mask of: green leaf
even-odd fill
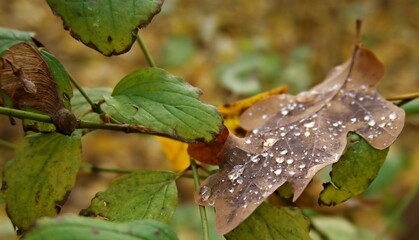
[[[215,135],[219,134],[223,121],[215,107],[203,103],[198,99],[201,93],[198,89],[191,86],[181,78],[172,75],[162,69],[156,68],[147,68],[137,70],[126,76],[118,83],[113,92],[111,97],[105,97],[105,101],[109,108],[103,110],[113,118],[121,122],[130,124],[141,125],[156,133],[180,140],[189,142],[196,141],[212,141]]]
[[[395,151],[390,151],[380,170],[378,174],[374,180],[369,186],[363,194],[365,196],[375,198],[379,196],[385,196],[391,189],[390,185],[396,182],[399,175],[409,164],[409,153],[401,149],[393,148],[391,149]]]
[[[339,204],[347,200],[364,192],[377,175],[388,153],[388,149],[378,150],[373,148],[363,138],[356,134],[350,133],[348,136],[348,147],[346,151],[342,156],[339,161],[333,164],[333,168],[331,174],[331,182],[324,184],[324,190],[320,193],[319,203],[328,206]]]
[[[309,233],[310,223],[308,219],[304,216],[300,210],[287,207],[281,207],[279,208],[263,202],[250,216],[235,229],[229,233],[225,235],[227,240],[252,240],[256,239],[275,240],[296,240],[309,239]]]
[[[177,190],[175,182],[176,174],[171,172],[159,171],[145,171],[141,172],[137,172],[122,176],[113,181],[109,189],[104,192],[99,192],[92,200],[90,208],[83,210],[83,215],[101,216],[112,221],[124,221],[150,219],[164,222],[168,222],[176,208],[177,204]]]
[[[32,42],[32,38],[35,34],[32,32],[24,32],[12,29],[4,28],[0,28],[0,56],[1,56],[5,53],[8,48],[18,43],[23,42]]]
[[[372,232],[359,228],[352,223],[345,219],[341,217],[335,217],[318,216],[311,218],[312,223],[316,231],[320,232],[322,236],[325,237],[321,239],[331,239],[348,240],[359,239],[366,240],[370,240],[377,239],[377,236],[374,236]]]
[[[26,230],[35,220],[43,216],[55,216],[59,211],[61,207],[74,185],[77,173],[79,169],[81,160],[81,138],[80,134],[75,134],[68,136],[56,133],[43,134],[39,133],[27,136],[19,146],[16,151],[15,159],[8,164],[5,169],[2,187],[5,197],[7,213],[15,226],[22,230]]]
[[[403,105],[402,107],[405,111],[407,115],[415,115],[419,114],[419,99],[415,99]]]
[[[43,58],[46,62],[52,74],[53,79],[57,82],[58,90],[58,92],[63,102],[65,107],[70,110],[71,110],[71,106],[70,101],[73,96],[73,90],[70,81],[71,76],[69,74],[65,68],[52,54],[41,48],[40,53]]]
[[[54,0],[48,0],[47,2],[54,13],[62,18],[65,28],[70,30],[72,36],[78,40],[82,41],[85,45],[97,50],[107,56],[120,54],[129,51],[135,39],[136,34],[139,28],[145,27],[158,12],[160,12],[163,0],[129,0],[121,1],[117,0],[99,1],[92,0],[80,1]]]
[[[50,218],[44,218],[36,222],[36,226],[24,235],[23,239],[28,240],[48,240],[50,239],[71,240],[75,239],[80,240],[101,240],[105,239],[120,240],[174,240],[178,239],[173,231],[164,224],[154,221],[148,220],[127,222],[125,223],[117,223],[96,219],[74,216],[68,216],[54,219]]]
[[[76,91],[72,99],[71,98],[72,111],[77,118],[86,121],[96,122],[99,123],[104,123],[100,118],[99,114],[93,112],[90,105],[79,91]],[[112,92],[112,89],[103,87],[97,88],[82,88],[85,92],[94,103],[98,103],[104,100],[104,96],[110,96]]]

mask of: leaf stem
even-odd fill
[[[99,114],[103,114],[103,112],[98,104],[95,104],[89,97],[83,89],[78,83],[76,80],[71,77],[70,76],[70,80],[72,84],[76,87],[85,99],[89,104],[94,112],[98,113]]]
[[[92,122],[88,121],[78,120],[78,124],[76,128],[79,129],[101,129],[108,130],[119,131],[127,133],[138,133],[149,134],[167,137],[172,138],[169,134],[162,133],[151,130],[141,125],[135,125],[116,123],[100,123]],[[43,114],[36,113],[10,108],[4,107],[0,107],[0,115],[6,115],[21,119],[28,119],[41,122],[48,123],[53,123],[51,117]],[[189,141],[186,139],[182,139],[186,142]]]
[[[156,67],[156,65],[153,59],[145,45],[138,31],[137,34],[137,41],[140,46],[142,51],[146,58],[148,63],[151,67]]]
[[[47,116],[47,115],[30,112],[20,110],[11,108],[4,107],[0,107],[0,114],[5,115],[6,115],[21,119],[28,119],[37,121],[42,122],[48,123],[52,123],[52,121],[51,117]]]
[[[386,98],[387,100],[392,101],[401,101],[396,105],[401,106],[417,98],[419,98],[419,92],[415,92],[417,93],[412,93],[404,94],[397,96],[390,97]]]
[[[193,179],[194,178],[194,174],[193,174],[189,172],[190,168],[185,169],[184,171],[177,173],[177,178],[189,178]],[[198,174],[199,179],[203,179],[202,180],[206,179],[209,175],[200,175]]]
[[[17,147],[17,145],[11,143],[4,140],[0,139],[0,147],[1,147],[11,150],[15,150]]]
[[[113,168],[109,168],[97,166],[86,163],[82,163],[80,169],[90,172],[102,172],[119,173],[125,174],[127,173],[131,173],[135,171],[136,170],[127,169]]]
[[[209,233],[208,222],[206,212],[206,210],[204,206],[199,205],[199,209],[200,213],[201,221],[203,232],[203,239],[205,240],[209,240]],[[194,180],[195,187],[196,191],[198,189],[200,184],[199,179],[196,162],[191,157],[190,162],[190,164]]]

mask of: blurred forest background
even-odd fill
[[[364,45],[373,50],[386,67],[386,73],[378,87],[381,94],[386,97],[419,91],[419,0],[345,1],[286,1],[264,0],[255,1],[223,0],[166,0],[161,13],[155,16],[151,24],[140,32],[158,66],[166,69],[202,89],[204,102],[217,105],[237,100],[277,86],[288,86],[291,93],[296,93],[307,89],[323,80],[330,69],[350,57],[355,35],[355,19],[363,19],[362,38]],[[410,104],[412,114],[408,115],[405,127],[400,137],[391,148],[388,158],[378,177],[364,195],[336,207],[315,207],[317,200],[315,195],[299,201],[301,206],[310,206],[306,213],[313,216],[314,227],[324,233],[322,237],[314,234],[312,238],[334,236],[351,239],[362,231],[366,239],[410,239],[419,236],[419,197],[417,193],[419,178],[419,127],[418,100]],[[76,41],[63,29],[61,20],[52,14],[45,0],[0,0],[0,26],[35,32],[38,40],[64,64],[73,77],[85,87],[113,87],[121,78],[137,68],[148,66],[140,48],[135,43],[132,50],[120,56],[108,58]],[[97,131],[83,138],[83,153],[85,162],[104,167],[139,169],[172,169],[173,167],[162,150],[159,142],[154,137],[102,131]],[[189,179],[179,181],[180,203],[172,224],[181,239],[200,239],[200,224],[197,209],[193,202],[193,184]],[[62,211],[75,213],[88,206],[95,193],[105,189],[116,175],[111,173],[88,173],[81,171],[75,187]],[[19,125],[11,127],[7,117],[0,116],[0,139],[18,144],[23,135]],[[4,205],[0,205],[0,239],[14,239],[11,224],[4,212]],[[0,147],[0,171],[13,156],[12,151]]]

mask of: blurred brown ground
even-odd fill
[[[163,62],[162,49],[168,39],[179,37],[191,39],[196,51],[181,65],[166,67],[169,71],[182,77],[203,90],[202,100],[215,105],[221,104],[244,97],[225,88],[219,84],[217,70],[219,65],[228,62],[233,62],[245,51],[266,51],[277,54],[281,59],[281,70],[285,71],[290,64],[294,49],[302,47],[309,49],[311,54],[301,60],[310,74],[310,86],[320,82],[331,68],[349,58],[352,48],[355,20],[359,18],[363,20],[362,38],[366,46],[374,51],[386,67],[386,73],[379,86],[379,90],[385,97],[419,91],[419,1],[410,0],[392,1],[339,1],[327,0],[319,2],[309,1],[288,1],[262,0],[258,1],[218,0],[167,0],[161,13],[156,16],[148,27],[140,31],[148,48],[158,65]],[[42,0],[0,0],[0,26],[35,32],[37,37],[66,67],[71,74],[85,87],[107,86],[112,87],[125,75],[137,68],[148,66],[136,43],[131,51],[123,55],[109,58],[105,57],[76,41],[63,29],[61,20],[53,15],[46,2]],[[159,143],[150,137],[99,131],[88,136],[83,141],[84,161],[102,166],[138,169],[170,169],[170,164],[161,151]],[[393,149],[408,153],[409,159],[406,169],[399,174],[386,193],[392,195],[391,200],[402,199],[408,191],[417,185],[419,168],[419,150],[417,146],[419,117],[408,117],[404,131]],[[81,173],[76,186],[62,212],[76,212],[88,206],[91,198],[98,191],[106,189],[114,174],[91,174]],[[358,224],[375,232],[382,231],[386,223],[382,211],[391,211],[382,198],[379,203],[358,212],[352,216]],[[418,219],[419,203],[409,208],[401,225],[390,237],[409,239],[413,236],[419,236]],[[11,127],[6,117],[0,117],[0,138],[18,144],[23,134],[19,126]],[[0,148],[0,168],[13,156],[13,152]],[[187,182],[181,193],[183,201],[191,201],[192,186]],[[298,71],[294,79],[286,81],[298,81]],[[3,212],[0,225],[6,220]]]

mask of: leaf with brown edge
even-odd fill
[[[59,132],[69,135],[74,131],[77,123],[75,116],[65,107],[59,94],[57,84],[54,80],[47,64],[36,47],[26,42],[22,42],[10,47],[0,59],[0,89],[12,100],[14,107],[18,109],[31,108],[49,115],[52,119],[55,126]]]
[[[374,148],[385,149],[393,143],[403,128],[405,112],[388,101],[377,93],[375,86],[384,73],[384,67],[372,52],[357,42],[354,49],[352,58],[332,71],[325,81],[308,91],[295,96],[284,94],[270,97],[259,102],[243,113],[241,123],[244,129],[251,131],[245,138],[238,138],[232,135],[227,140],[219,159],[220,171],[204,181],[195,196],[196,202],[202,205],[213,206],[216,210],[216,231],[220,234],[224,234],[232,230],[245,219],[272,193],[285,182],[289,182],[294,190],[294,201],[298,198],[315,174],[321,169],[339,160],[346,146],[348,132],[354,132],[361,136]]]
[[[124,0],[126,1],[114,0],[101,1],[93,0],[76,1],[60,0],[46,0],[54,14],[61,18],[65,29],[70,31],[71,36],[83,43],[87,46],[96,50],[106,56],[117,55],[124,53],[130,50],[135,40],[139,28],[146,27],[151,21],[154,16],[160,12],[164,0]]]

